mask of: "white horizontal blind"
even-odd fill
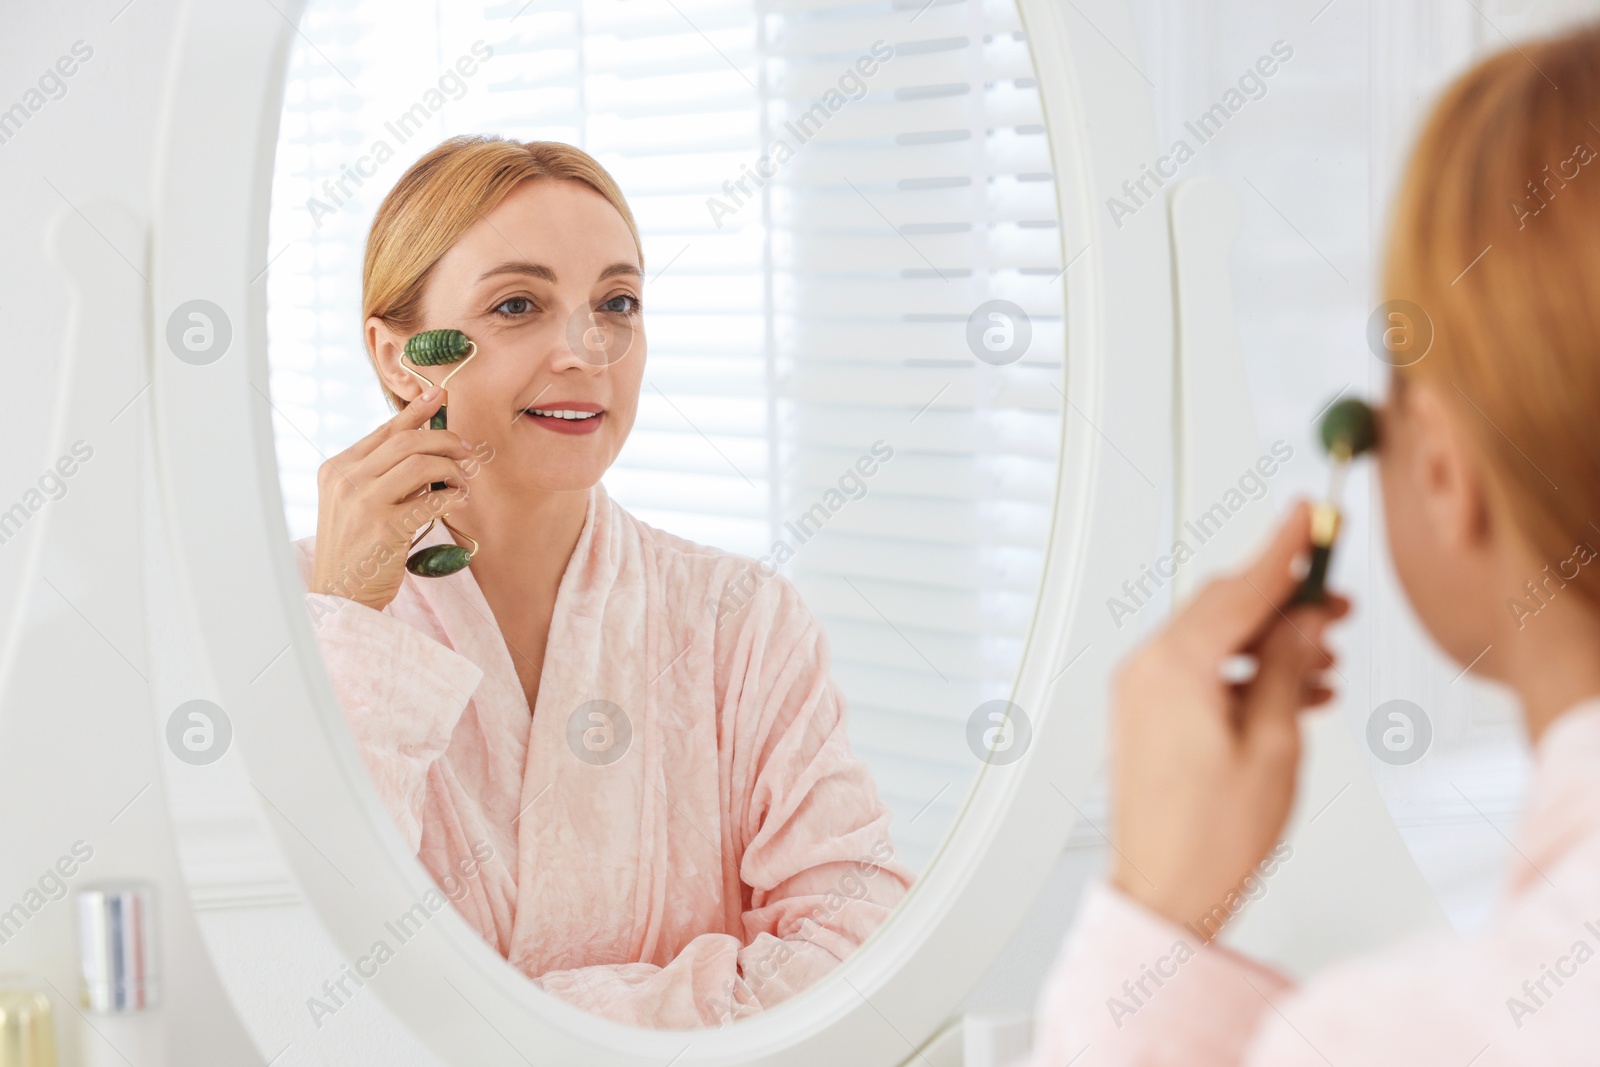
[[[649,361],[635,431],[604,483],[616,499],[648,523],[695,540],[760,558],[785,541],[794,555],[784,566],[828,631],[838,679],[851,706],[852,740],[895,813],[894,839],[904,861],[920,871],[950,824],[980,764],[966,744],[966,720],[981,701],[1008,696],[1035,598],[1055,481],[1061,399],[1061,254],[1050,159],[1025,38],[1011,2],[754,3],[749,0],[573,0],[468,8],[352,0],[311,4],[292,64],[274,193],[272,249],[285,249],[268,274],[272,380],[286,506],[295,537],[315,529],[315,466],[387,416],[359,341],[359,264],[365,233],[379,200],[409,163],[446,136],[467,131],[570,142],[596,155],[627,194],[644,238]],[[479,38],[495,53],[411,139],[334,214],[314,223],[304,201],[370,147]],[[1033,339],[1021,361],[998,367],[977,360],[966,342],[968,314],[996,296],[1025,308]],[[864,497],[829,493],[865,456]],[[762,161],[780,136],[795,150],[778,166]],[[825,105],[853,69],[837,109]]]
[[[1062,400],[1061,253],[1051,161],[1026,42],[1013,3],[784,3],[770,19],[768,136],[787,135],[853,64],[881,40],[894,50],[867,81],[867,94],[840,107],[768,186],[773,266],[773,348],[779,376],[780,519],[804,514],[879,439],[895,453],[868,482],[867,495],[840,508],[814,538],[798,548],[790,573],[830,634],[837,678],[851,701],[853,743],[872,765],[881,790],[894,810],[896,847],[918,868],[947,831],[980,765],[967,743],[967,720],[982,701],[1008,697],[1037,594],[1056,476]],[[1029,315],[1033,341],[1020,360],[1001,367],[978,360],[967,343],[967,317],[993,297],[1011,300]]]

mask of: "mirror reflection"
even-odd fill
[[[268,292],[272,403],[285,505],[314,633],[356,747],[397,828],[445,897],[498,952],[549,994],[623,1022],[676,1029],[725,1025],[778,1003],[822,979],[884,923],[931,860],[980,770],[1001,773],[1026,751],[1033,713],[1007,701],[1038,592],[1062,426],[1061,250],[1048,151],[1025,37],[1010,5],[861,6],[778,14],[750,4],[667,5],[645,13],[615,0],[464,12],[437,5],[311,4],[290,64],[274,181]]]

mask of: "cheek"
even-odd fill
[[[641,393],[646,360],[642,337],[640,342],[630,354],[628,359],[614,367],[611,383],[609,410],[618,416],[616,427],[618,431],[625,433],[631,428],[636,416]]]
[[[1392,462],[1380,462],[1379,469],[1384,509],[1384,521],[1389,552],[1396,574],[1405,593],[1419,614],[1424,614],[1432,599],[1436,586],[1434,561],[1438,558],[1418,494]]]
[[[1389,554],[1402,584],[1406,586],[1411,562],[1409,550],[1414,541],[1414,531],[1417,519],[1411,495],[1400,486],[1401,476],[1394,470],[1392,462],[1379,461],[1378,471],[1383,508],[1383,518]]]
[[[1440,648],[1458,660],[1473,658],[1488,638],[1477,631],[1485,613],[1474,609],[1469,562],[1455,557],[1435,533],[1420,493],[1386,463],[1379,464],[1384,510],[1384,523],[1388,547],[1396,577],[1417,618]]]
[[[446,392],[448,427],[474,440],[494,440],[508,431],[510,419],[510,397],[516,395],[516,385],[508,381],[499,381],[492,373],[472,374],[479,369],[475,363],[462,376],[472,375],[470,382],[452,383]]]

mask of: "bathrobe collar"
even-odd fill
[[[647,902],[660,897],[653,845],[660,826],[656,693],[646,680],[657,675],[660,606],[651,603],[655,569],[633,524],[598,483],[590,491],[584,524],[558,587],[535,705],[529,710],[512,655],[470,568],[439,579],[414,580],[455,647],[484,670],[479,696],[492,686],[502,697],[474,701],[474,708],[497,708],[521,721],[484,721],[484,736],[521,739],[501,752],[486,753],[493,774],[521,778],[502,795],[516,797],[519,899],[541,901],[541,907],[518,909],[512,941],[532,956],[511,961],[534,973],[576,965],[594,957],[649,958],[660,916]],[[576,758],[596,700],[621,709],[631,736],[621,761],[643,761],[633,769]],[[636,917],[603,934],[606,944],[564,944],[550,932],[581,928],[601,897],[615,914]],[[597,870],[543,862],[544,856],[568,855],[585,841],[594,842]],[[418,546],[452,540],[442,524],[431,530]]]

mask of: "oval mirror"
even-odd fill
[[[487,309],[508,300],[525,322],[503,328],[483,315],[450,321],[492,334],[488,361],[527,363],[510,384],[552,397],[605,395],[616,410],[636,391],[635,422],[601,483],[610,501],[653,529],[761,563],[742,585],[662,589],[664,626],[734,635],[774,570],[801,594],[781,610],[815,615],[831,652],[831,681],[848,716],[847,753],[822,770],[823,751],[759,775],[735,761],[742,738],[704,732],[656,766],[645,741],[734,707],[682,707],[710,691],[673,683],[673,656],[698,657],[701,647],[633,646],[602,660],[565,617],[635,601],[636,584],[562,585],[543,659],[494,624],[507,602],[478,590],[478,567],[450,578],[411,578],[386,611],[404,624],[328,619],[339,603],[312,603],[322,649],[349,716],[389,716],[385,726],[355,725],[374,775],[396,774],[394,749],[415,739],[392,720],[431,712],[389,689],[419,632],[477,660],[484,676],[470,702],[440,701],[460,718],[439,780],[413,765],[407,786],[446,793],[425,818],[475,819],[500,850],[538,851],[543,870],[523,885],[509,864],[480,873],[465,840],[430,821],[420,843],[436,881],[531,975],[595,968],[542,982],[616,1018],[671,1027],[707,1025],[800,988],[777,972],[825,969],[790,958],[818,941],[803,917],[818,919],[827,957],[853,948],[930,862],[985,760],[1003,767],[1025,754],[1033,722],[1009,700],[1044,568],[1063,411],[1062,246],[1050,155],[1027,38],[1012,4],[767,9],[753,3],[651,8],[623,1],[479,9],[311,1],[291,55],[275,163],[267,284],[270,384],[286,522],[309,558],[319,526],[318,472],[358,462],[361,440],[394,417],[363,340],[362,257],[380,205],[407,169],[449,136],[478,135],[579,146],[615,178],[639,226],[646,277],[595,290],[596,300],[636,292],[648,308],[630,354],[612,353],[604,374],[575,364],[538,367],[539,317],[564,297],[550,282],[512,275],[470,293]],[[845,781],[852,754],[868,771],[832,810],[769,811],[747,839],[736,819],[767,795]],[[485,215],[483,257],[553,260],[511,210]],[[465,768],[489,747],[527,751],[513,782],[480,780]],[[673,969],[673,979],[631,977],[628,990],[592,984],[624,964]],[[704,933],[737,937],[741,952],[674,968],[676,956],[710,951]],[[825,730],[827,709],[799,702],[788,731]],[[526,464],[516,436],[496,436],[480,453]],[[620,827],[658,811],[670,827],[653,841]],[[537,680],[535,727],[506,664]],[[672,859],[712,840],[726,841],[691,872]],[[744,899],[690,912],[687,901],[718,899],[745,874]],[[548,455],[572,441],[535,427],[531,447]],[[733,785],[720,804],[700,801],[720,767]],[[473,483],[480,497],[514,492],[492,471]],[[484,529],[469,503],[452,515],[462,532]],[[465,367],[449,407],[476,402]],[[839,897],[879,905],[847,922]],[[571,811],[616,802],[598,826]],[[515,917],[520,909],[563,916],[548,927]],[[716,1007],[680,995],[715,985]],[[567,573],[592,564],[582,537]],[[582,660],[584,673],[564,671],[554,656]],[[608,770],[563,775],[562,762]],[[560,901],[592,901],[579,915]]]
[[[592,2],[465,10],[316,4],[269,18],[190,5],[169,98],[154,276],[158,322],[205,298],[239,327],[234,358],[157,360],[162,463],[210,671],[297,880],[344,954],[420,1039],[451,1060],[712,1063],[898,1062],[915,1053],[1003,944],[1058,854],[1101,754],[1104,678],[1129,638],[1095,609],[1154,539],[1159,493],[1128,469],[1159,470],[1170,441],[1170,298],[1165,220],[1146,212],[1109,241],[1100,201],[1150,148],[1148,99],[1117,50],[1072,32],[1051,4],[893,3],[874,5],[664,5]],[[586,532],[600,512],[680,546],[771,563],[756,598],[782,589],[819,634],[811,684],[836,696],[839,729],[826,754],[861,787],[846,806],[890,846],[876,865],[882,914],[827,943],[829,959],[767,1003],[736,989],[737,1012],[716,1009],[720,988],[670,987],[661,1016],[581,996],[586,968],[611,968],[616,990],[670,968],[696,936],[752,947],[750,855],[733,846],[721,784],[662,762],[668,728],[721,709],[692,702],[658,723],[655,706],[592,694],[523,725],[526,747],[477,752],[485,778],[503,773],[500,826],[543,826],[568,895],[490,900],[556,911],[531,967],[517,966],[514,918],[466,914],[393,787],[373,766],[306,592],[306,539],[317,531],[317,474],[391,416],[362,339],[362,250],[380,201],[416,158],[454,134],[580,146],[612,175],[638,223],[648,356],[638,360],[638,414],[583,513]],[[537,755],[626,783],[664,829],[618,841],[561,840],[586,794],[522,774]],[[860,897],[832,833],[812,831],[806,914]],[[429,639],[471,663],[514,709],[518,649],[506,638],[471,649],[437,633]],[[593,677],[643,690],[674,668],[673,642],[661,642]],[[533,864],[515,830],[458,877],[482,882],[496,862],[514,893]],[[581,915],[584,883],[633,890],[632,913]],[[694,613],[714,634],[726,595],[661,609]],[[587,729],[605,725],[619,758],[585,761]],[[258,477],[219,487],[202,474],[221,461]],[[799,775],[785,785],[792,820],[814,792]],[[1120,4],[1093,12],[1121,38],[1132,32]],[[427,581],[471,592],[471,569]],[[548,968],[581,978],[546,997]],[[707,918],[694,912],[712,890],[730,903]],[[686,847],[722,870],[671,864]],[[263,114],[259,129],[223,118]],[[647,780],[628,760],[656,759]]]

